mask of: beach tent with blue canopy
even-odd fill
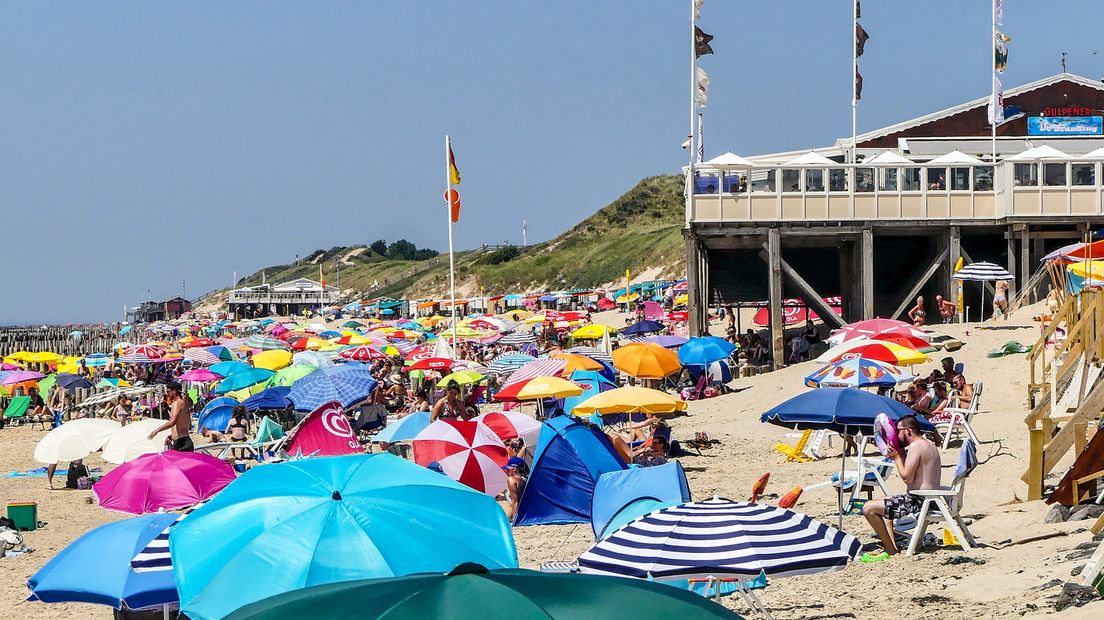
[[[654,510],[691,501],[691,495],[685,473],[680,463],[675,460],[662,465],[650,467],[635,467],[624,470],[604,473],[599,478],[594,491],[592,502],[591,523],[596,539],[602,539],[629,522]]]
[[[626,465],[617,454],[606,436],[597,428],[567,415],[547,420],[542,427],[530,474],[515,517],[515,525],[528,525],[582,523],[590,521],[593,492],[599,478],[604,473],[626,469]]]
[[[600,393],[618,387],[615,383],[602,372],[593,370],[574,370],[568,379],[584,388],[581,395],[564,398],[563,405],[564,411],[570,413],[573,408],[587,399]]]
[[[253,412],[259,410],[281,410],[291,405],[291,401],[287,397],[291,389],[290,386],[276,386],[264,390],[247,398],[242,404],[248,411]]]
[[[179,599],[171,571],[135,572],[131,566],[131,559],[180,515],[172,513],[155,513],[108,523],[87,532],[60,551],[28,580],[27,584],[31,591],[29,600],[51,603],[67,603],[76,602],[108,605],[115,608],[143,609],[173,604]]]
[[[205,405],[198,418],[197,425],[198,430],[205,428],[221,432],[225,430],[231,418],[233,409],[240,402],[231,397],[220,397],[212,400]]]

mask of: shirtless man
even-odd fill
[[[181,395],[181,384],[177,382],[167,383],[167,390],[166,399],[170,406],[170,415],[168,420],[148,435],[148,439],[153,439],[155,435],[167,429],[171,429],[171,449],[184,452],[194,452],[194,445],[189,434],[191,423],[190,408]]]
[[[946,324],[953,323],[953,321],[957,308],[955,303],[942,297],[941,295],[937,295],[935,299],[937,309],[942,319],[942,323]]]
[[[908,491],[940,489],[941,465],[939,451],[934,443],[922,435],[917,418],[912,415],[904,415],[896,423],[898,438],[904,455],[889,446],[887,456],[892,459],[902,480],[906,483]],[[918,513],[923,503],[922,497],[905,493],[867,502],[863,507],[863,513],[881,540],[885,551],[881,554],[864,554],[863,561],[880,561],[898,553],[893,534],[893,520]]]

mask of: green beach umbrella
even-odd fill
[[[298,380],[316,371],[317,367],[305,364],[289,366],[280,370],[266,383],[266,387],[289,387]]]
[[[461,564],[449,574],[418,574],[405,577],[338,582],[286,592],[242,607],[227,617],[233,620],[270,620],[310,618],[316,620],[370,617],[380,620],[440,620],[456,618],[478,618],[482,620],[593,620],[638,620],[642,616],[665,618],[712,618],[737,619],[742,618],[718,604],[688,590],[645,580],[567,573],[544,573],[520,569],[489,570],[477,564]]]
[[[56,374],[51,374],[38,381],[38,389],[40,394],[43,399],[47,398],[49,392],[55,384],[57,379]]]

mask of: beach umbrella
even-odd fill
[[[504,445],[497,435],[483,423],[471,421],[438,419],[418,434],[412,442],[414,461],[423,467],[437,462],[445,474],[455,480],[481,492],[494,495],[506,488],[506,476],[502,469],[509,457]]]
[[[282,410],[291,405],[291,401],[287,397],[290,392],[291,388],[283,386],[267,387],[266,389],[251,396],[241,403],[248,411],[253,412],[259,410]]]
[[[916,337],[926,342],[930,340],[930,335],[918,328],[906,322],[892,319],[876,318],[856,322],[846,325],[832,333],[826,341],[834,345],[860,338],[870,338],[879,334],[897,334]]]
[[[537,340],[534,334],[527,329],[522,331],[504,335],[498,342],[497,344],[507,346],[521,346],[527,344],[535,344]]]
[[[588,346],[576,346],[567,349],[565,352],[583,355],[611,365],[613,365],[613,360],[610,354],[594,347]]]
[[[295,351],[317,351],[331,344],[325,340],[313,337],[299,338],[291,345],[291,349]]]
[[[88,531],[60,551],[28,579],[27,585],[31,592],[29,600],[50,603],[89,603],[106,605],[116,608],[140,609],[171,604],[178,600],[176,588],[171,572],[147,573],[136,572],[130,565],[131,558],[178,518],[176,514],[160,513],[114,521]]]
[[[247,370],[242,370],[234,372],[221,381],[213,390],[216,393],[223,394],[240,390],[266,382],[275,375],[274,371],[261,368],[253,368],[251,367]]]
[[[498,568],[517,567],[517,554],[509,524],[495,500],[434,472],[387,453],[303,459],[253,468],[170,530],[169,546],[183,613],[194,620],[222,619],[236,609],[263,598],[311,586],[354,580],[443,571],[467,560]],[[241,580],[244,575],[262,576],[243,587]],[[356,616],[381,608],[361,608]],[[329,613],[317,608],[314,615]]]
[[[551,358],[541,358],[530,362],[509,374],[503,383],[503,387],[527,381],[539,376],[559,376],[563,374],[567,365],[567,361],[563,359]]]
[[[570,336],[575,339],[593,340],[600,339],[606,334],[618,331],[603,324],[591,324],[582,327],[571,333]]]
[[[624,328],[619,332],[623,335],[637,335],[653,333],[662,331],[665,327],[662,323],[652,320],[643,320]]]
[[[294,352],[292,365],[301,365],[312,366],[317,368],[330,367],[335,366],[335,354],[316,351],[306,351],[302,352]]]
[[[99,418],[81,418],[64,423],[48,432],[36,445],[33,454],[34,461],[46,464],[56,464],[81,459],[101,449],[115,431],[121,428],[121,424],[114,420]]]
[[[319,369],[313,365],[301,364],[297,364],[282,369],[276,372],[266,383],[266,387],[275,387],[280,386],[285,387],[289,387],[299,380],[317,371]]]
[[[686,402],[661,391],[637,386],[628,386],[604,391],[582,402],[570,412],[576,415],[584,416],[596,413],[602,414],[633,413],[670,414],[686,411]]]
[[[500,375],[508,374],[535,360],[534,356],[518,353],[505,353],[498,356],[493,360],[488,368],[489,374]]]
[[[153,359],[163,357],[166,352],[164,349],[150,344],[143,344],[130,347],[123,351],[123,355],[128,356],[140,356]]]
[[[578,558],[583,573],[654,579],[727,577],[751,580],[763,573],[769,578],[821,573],[844,569],[861,551],[861,542],[854,537],[800,513],[768,505],[739,502],[715,497],[710,500],[691,502],[658,509],[631,521],[593,545]]]
[[[727,359],[736,351],[737,346],[721,338],[712,336],[690,338],[678,351],[678,358],[683,365],[690,366],[707,366],[715,362]]]
[[[184,351],[183,355],[185,359],[190,360],[194,363],[208,366],[221,362],[221,358],[212,353],[208,350],[203,348],[189,348]]]
[[[982,282],[1001,281],[1014,281],[1015,277],[1002,267],[993,263],[985,262],[977,262],[966,266],[953,274],[952,278],[956,280],[965,281],[978,281]],[[985,289],[983,285],[981,288],[981,301],[979,307],[979,317],[984,317],[984,309]]]
[[[437,387],[442,388],[446,387],[451,381],[455,381],[461,386],[473,384],[480,382],[485,378],[483,374],[474,371],[466,370],[462,370],[447,375],[441,378],[437,383]]]
[[[116,464],[121,464],[135,459],[143,455],[161,452],[165,446],[165,439],[170,436],[171,430],[167,429],[155,435],[153,439],[148,439],[149,434],[161,426],[164,421],[156,419],[147,418],[126,425],[114,431],[103,447],[102,457],[105,461]]]
[[[227,377],[237,372],[248,371],[254,368],[240,361],[223,361],[215,364],[209,367],[208,370],[223,377]]]
[[[613,363],[615,368],[631,376],[641,379],[661,379],[679,371],[682,367],[678,354],[668,349],[649,343],[634,343],[619,348],[613,352]]]
[[[551,356],[552,358],[565,360],[567,362],[562,372],[565,374],[569,374],[579,370],[605,370],[606,366],[601,362],[589,357],[578,354],[568,353],[556,353]]]
[[[563,404],[563,410],[569,412],[589,398],[602,392],[614,389],[618,386],[604,374],[596,371],[585,371],[579,370],[571,373],[570,380],[584,389],[580,395],[565,398]]]
[[[100,353],[87,354],[83,359],[86,366],[92,368],[105,366],[112,362],[113,359],[111,355]]]
[[[365,345],[361,345],[340,351],[339,355],[345,359],[357,361],[371,361],[383,359],[388,359],[388,355],[377,349]]]
[[[109,377],[104,377],[94,386],[97,388],[108,388],[129,387],[131,384],[124,380],[119,378]]]
[[[10,372],[1,379],[0,380],[0,385],[13,385],[30,381],[37,381],[46,376],[41,373],[33,371],[16,370]]]
[[[137,514],[176,509],[192,505],[212,497],[235,479],[235,471],[227,462],[206,453],[169,451],[144,455],[123,464],[109,472],[93,485],[93,493],[99,501],[100,506],[108,509]]]
[[[665,348],[673,349],[678,348],[688,342],[688,339],[680,336],[672,335],[653,335],[644,339],[643,342],[648,342],[656,344]]]
[[[281,349],[266,350],[254,355],[250,358],[250,363],[255,367],[275,371],[292,365],[292,356],[291,352]]]
[[[663,618],[679,618],[740,620],[739,616],[707,598],[685,589],[648,581],[568,573],[545,573],[528,570],[489,570],[475,563],[465,563],[445,574],[422,574],[399,578],[351,581],[287,592],[236,610],[227,620],[296,620],[309,617],[319,620],[364,616],[364,610],[379,610],[379,618],[442,620],[457,618],[479,618],[483,620],[514,620],[536,618],[547,620],[638,620],[643,614]]]
[[[285,349],[289,348],[288,343],[279,339],[258,335],[253,335],[245,339],[244,345],[250,348],[264,350]]]
[[[56,375],[55,383],[68,391],[74,391],[80,389],[88,389],[93,387],[93,383],[86,377],[80,375],[65,373],[61,373]]]
[[[204,428],[223,432],[226,428],[232,416],[233,408],[239,404],[238,400],[232,397],[226,396],[213,399],[206,404],[200,413],[197,420],[197,429],[201,431]]]
[[[192,348],[213,346],[215,344],[212,339],[204,337],[194,338],[185,343],[181,344],[181,348]]]
[[[914,376],[888,364],[860,357],[855,357],[831,363],[805,377],[805,384],[810,387],[892,387],[902,382],[912,380]]]
[[[918,364],[928,361],[928,356],[914,349],[885,341],[869,341],[855,340],[843,344],[858,343],[830,360],[832,362],[856,357],[860,357],[895,365],[911,365]]]
[[[912,335],[893,333],[880,333],[870,337],[871,340],[890,342],[908,348],[914,349],[918,351],[927,353],[937,350],[929,342]]]
[[[430,424],[430,412],[414,412],[390,423],[373,437],[373,442],[387,442],[392,443],[412,440]]]
[[[541,422],[527,415],[514,411],[484,413],[472,419],[487,426],[503,441],[518,438],[523,439],[526,445],[535,449],[542,426]]]
[[[181,381],[202,382],[207,382],[218,381],[222,379],[222,376],[210,371],[209,369],[200,368],[191,370],[179,375],[178,379]]]
[[[205,348],[208,352],[224,361],[231,361],[236,358],[231,350],[232,347],[240,346],[241,341],[230,339],[220,344],[215,345]]]
[[[349,334],[346,334],[339,337],[334,340],[334,344],[349,345],[363,345],[372,343],[373,340],[359,334],[353,333]]]
[[[338,401],[344,408],[348,409],[368,398],[377,384],[369,367],[357,365],[344,365],[320,369],[294,382],[288,397],[295,405],[295,409],[301,411],[312,411],[325,404]]]
[[[447,370],[453,366],[456,362],[455,360],[444,358],[431,357],[420,359],[407,367],[407,370]]]
[[[584,388],[570,381],[556,376],[539,376],[525,382],[524,386],[518,389],[514,396],[518,400],[541,400],[551,398],[564,398],[581,394]]]

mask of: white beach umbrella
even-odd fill
[[[52,464],[81,459],[98,450],[105,444],[114,432],[121,428],[120,423],[113,420],[94,418],[82,418],[65,423],[46,434],[36,445],[33,456],[34,460],[41,463]]]
[[[114,432],[103,447],[102,457],[105,461],[117,464],[125,463],[146,454],[161,452],[164,448],[165,438],[169,436],[171,430],[164,430],[152,439],[148,439],[149,434],[163,424],[163,420],[151,419],[144,419],[121,427]]]

